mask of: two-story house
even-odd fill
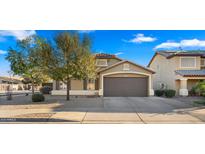
[[[153,89],[160,89],[165,88],[172,89],[176,90],[177,94],[183,96],[187,96],[189,91],[195,84],[201,80],[205,80],[205,52],[203,51],[175,51],[177,52],[169,51],[160,51],[155,53],[148,65],[149,68],[155,71],[155,73],[153,76]]]
[[[146,96],[153,95],[152,82],[152,74],[155,72],[150,69],[126,60],[122,60],[114,55],[106,54],[95,54],[96,64],[96,68],[97,78],[94,80],[71,80],[71,88],[70,95],[88,95],[111,96],[115,96],[117,97],[122,96]],[[53,88],[52,95],[66,95],[66,88],[67,88],[65,84],[59,81],[53,81]]]

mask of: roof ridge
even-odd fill
[[[120,61],[103,69],[98,71],[99,72],[101,72],[108,69],[118,65],[125,62],[128,62],[139,67],[140,67],[153,73],[155,73],[152,69],[148,68],[145,66],[143,66],[128,60],[123,60],[121,61]]]

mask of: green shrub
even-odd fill
[[[204,92],[200,94],[202,95],[201,96],[205,97],[205,92]]]
[[[197,94],[195,95],[201,96],[205,96],[205,81],[202,81],[198,82],[193,88],[192,86],[192,90]]]
[[[195,101],[193,102],[195,106],[196,105],[205,105],[205,100],[201,100],[199,101]]]
[[[164,90],[155,90],[155,95],[159,97],[164,95]]]
[[[45,96],[44,98],[43,94],[37,93],[38,94],[33,94],[32,97],[32,101],[35,102],[41,102],[45,100]]]
[[[174,97],[176,93],[176,91],[171,89],[168,89],[164,91],[165,96],[169,98]]]
[[[40,92],[43,94],[50,94],[50,93],[52,90],[53,89],[49,86],[43,86],[42,88],[41,86]]]
[[[196,91],[196,87],[194,85],[194,88],[193,86],[189,92],[189,95],[192,96],[196,96],[197,95]]]

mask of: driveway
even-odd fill
[[[186,101],[182,101],[178,99],[171,99],[156,97],[106,97],[102,98],[89,98],[91,99],[85,98],[79,99],[69,103],[65,103],[62,107],[56,109],[56,111],[62,112],[61,114],[67,113],[65,114],[72,113],[80,116],[78,120],[82,123],[203,123],[205,119],[201,118],[205,116],[205,110],[200,110],[201,115],[192,114],[192,112],[197,111],[198,108],[194,107],[192,102]],[[57,114],[55,115],[59,118]]]
[[[205,110],[201,107],[194,107],[192,102],[193,100],[189,98],[178,98],[170,99],[158,97],[120,97],[88,98],[73,98],[68,102],[64,100],[65,98],[61,96],[47,96],[47,104],[44,103],[40,104],[30,104],[23,103],[19,105],[14,104],[9,105],[4,102],[2,105],[0,102],[0,118],[10,118],[11,122],[41,122],[45,123],[50,122],[71,123],[205,123]],[[24,98],[17,97],[17,99],[22,99]]]

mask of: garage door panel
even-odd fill
[[[146,77],[140,77],[136,78],[132,77],[104,77],[104,96],[113,96],[118,97],[116,96],[123,97],[132,97],[136,96],[141,97],[147,96],[148,90],[148,78]]]

